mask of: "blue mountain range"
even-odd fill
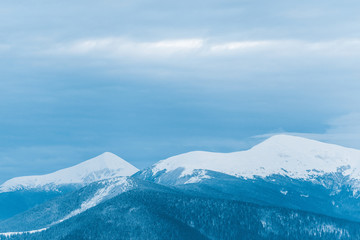
[[[47,175],[23,177],[12,179],[0,186],[0,239],[360,239],[360,151],[303,138],[285,135],[277,135],[246,151],[230,153],[192,152],[179,155],[163,160],[143,170],[138,170],[124,160],[109,152],[70,168],[61,170]]]

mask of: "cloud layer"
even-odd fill
[[[91,55],[95,57],[119,58],[123,58],[127,57],[153,59],[184,56],[189,58],[198,57],[209,57],[229,55],[234,56],[239,56],[247,54],[271,54],[274,58],[278,57],[305,56],[340,57],[358,57],[360,54],[360,39],[335,39],[324,41],[285,40],[283,39],[234,41],[224,42],[217,42],[210,39],[196,38],[192,38],[151,41],[139,41],[128,39],[121,37],[109,37],[105,38],[95,38],[76,40],[69,42],[50,44],[41,49],[37,54],[80,55]]]
[[[141,169],[165,157],[192,150],[233,151],[247,148],[259,141],[251,136],[272,132],[311,133],[310,137],[357,147],[360,77],[359,63],[360,53],[360,16],[358,12],[359,2],[352,0],[341,2],[333,0],[277,1],[218,0],[200,1],[170,1],[156,0],[151,2],[143,0],[123,1],[110,0],[103,2],[90,0],[62,1],[30,0],[24,3],[5,0],[0,3],[0,147],[0,182],[14,176],[32,173],[40,174],[77,163],[105,151],[112,151]]]

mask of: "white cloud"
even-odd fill
[[[314,42],[306,43],[304,48],[309,52],[320,53],[327,55],[360,55],[360,39],[339,39],[341,40],[337,40],[318,42]]]
[[[336,56],[360,56],[360,39],[340,39],[325,41],[280,40],[253,40],[241,41],[213,42],[212,39],[197,38],[177,39],[153,41],[136,41],[119,37],[111,37],[109,38],[104,38],[84,39],[66,43],[61,43],[51,47],[45,52],[49,54],[72,55],[94,55],[97,57],[111,57],[120,58],[124,57],[143,58],[163,58],[183,56],[194,57],[215,57],[220,55],[225,56],[229,54],[240,56],[251,53],[262,54],[269,53],[271,57],[284,57],[293,56],[295,57],[307,55],[327,56],[331,55]]]
[[[214,45],[209,48],[211,49],[209,50],[218,52],[220,51],[224,51],[241,50],[260,49],[262,49],[270,47],[273,45],[275,45],[278,43],[275,41],[240,41],[236,42],[231,42],[219,44]]]
[[[165,40],[149,42],[143,42],[133,41],[121,38],[101,38],[99,39],[89,39],[81,40],[66,44],[61,44],[57,47],[49,51],[50,53],[65,54],[75,54],[79,55],[84,54],[95,54],[112,57],[120,57],[124,56],[141,57],[145,56],[160,57],[166,57],[175,54],[181,54],[203,48],[204,39],[185,39]]]
[[[360,55],[360,39],[335,39],[337,40],[321,41],[314,41],[292,40],[273,40],[251,41],[247,41],[229,42],[210,46],[210,50],[217,53],[221,52],[224,54],[231,52],[234,52],[240,54],[245,50],[249,51],[253,51],[270,52],[275,55],[280,56],[299,56],[307,54],[312,55],[328,56],[331,55],[341,56]]]
[[[147,43],[143,44],[143,46],[151,49],[153,48],[166,49],[180,50],[187,49],[197,49],[202,47],[203,45],[204,40],[200,39],[181,39],[181,40],[161,41],[157,42]]]

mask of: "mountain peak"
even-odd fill
[[[310,144],[318,144],[316,145],[323,144],[328,144],[315,140],[314,140],[307,138],[302,137],[293,135],[281,134],[277,134],[279,135],[274,135],[266,139],[266,140],[259,144],[254,147],[261,145],[269,144],[276,145],[284,145],[282,146],[291,145],[295,145],[297,146],[305,144],[309,145]],[[335,144],[330,144],[333,145]]]
[[[17,177],[9,180],[0,186],[0,192],[7,192],[22,189],[33,189],[37,188],[54,189],[62,185],[71,184],[77,184],[84,185],[93,182],[109,178],[121,176],[129,176],[137,172],[138,169],[113,153],[105,152],[103,154],[71,167],[67,168],[45,175],[31,176]]]
[[[114,157],[121,158],[116,155],[116,154],[109,152],[105,152],[101,154],[94,158],[109,158]]]
[[[108,167],[106,168],[113,169],[122,168],[126,166],[133,168],[133,166],[123,159],[116,155],[110,152],[105,152],[95,157],[72,167],[71,168],[77,167],[75,168],[85,167],[97,169],[99,168],[103,168]]]
[[[348,148],[334,144],[328,143],[323,142],[307,138],[293,135],[280,134],[278,135],[274,135],[257,145],[250,150],[257,151],[276,151],[280,152],[287,151],[293,151],[300,152],[298,151],[307,152],[329,152],[327,151],[334,152],[334,151],[341,152],[348,152],[359,151],[355,149]]]
[[[283,134],[275,134],[277,135],[273,135],[266,139],[264,142],[268,141],[273,142],[283,142],[281,143],[288,141],[288,140],[293,141],[313,141],[310,139],[301,137],[293,135]]]

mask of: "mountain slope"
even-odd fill
[[[176,191],[153,184],[151,188],[136,188],[125,192],[77,215],[51,227],[46,231],[30,234],[14,235],[10,239],[40,240],[45,239],[104,239],[108,240],[115,239],[296,239],[358,239],[360,235],[360,224],[348,221],[300,211],[291,210],[283,208],[266,207],[242,202],[200,197],[181,191]]]
[[[104,201],[134,188],[138,186],[137,182],[141,180],[131,179],[127,177],[116,177],[114,178],[108,179],[92,183],[80,189],[56,198],[48,201],[29,210],[4,221],[0,221],[0,233],[9,232],[24,232],[36,229],[44,229],[77,215],[95,206]]]

